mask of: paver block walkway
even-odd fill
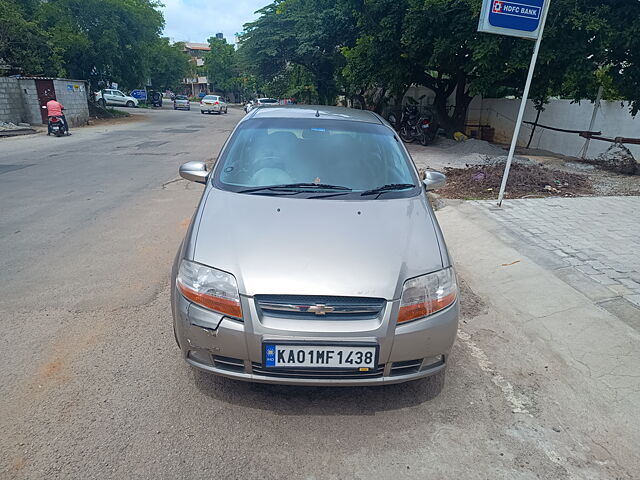
[[[506,200],[500,209],[494,201],[475,201],[471,203],[495,220],[501,237],[522,248],[538,262],[554,270],[560,277],[598,303],[606,307],[613,300],[619,302],[612,306],[619,315],[621,307],[630,315],[638,317],[627,319],[640,325],[640,300],[640,197],[591,197]],[[621,298],[630,303],[621,306]]]

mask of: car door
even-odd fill
[[[125,105],[126,103],[126,99],[124,93],[120,91],[116,90],[113,91],[114,98],[114,102],[118,104],[119,105]]]
[[[113,90],[107,89],[108,90],[104,90],[104,98],[106,103],[111,105],[116,104],[115,97],[113,93]]]

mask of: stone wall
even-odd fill
[[[37,92],[36,81],[32,78],[0,77],[0,121],[17,123],[24,122],[34,125],[42,124],[41,107]],[[55,79],[53,82],[57,100],[64,105],[65,109],[64,113],[70,125],[75,127],[85,125],[89,118],[86,82],[62,79]]]
[[[74,127],[86,125],[89,118],[87,91],[85,82],[61,80],[54,80],[54,87],[57,99],[65,108],[64,113],[70,125]]]
[[[26,121],[23,110],[20,86],[17,79],[9,77],[0,77],[0,121],[6,122],[19,123]]]

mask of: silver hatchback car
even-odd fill
[[[201,162],[183,164],[179,173],[186,179],[207,185],[173,266],[171,299],[176,340],[188,364],[215,374],[246,381],[301,385],[376,385],[404,382],[444,372],[456,335],[459,311],[457,279],[439,226],[424,191],[444,185],[444,175],[429,171],[422,182],[411,158],[392,128],[376,113],[336,107],[285,106],[253,110],[241,120],[226,142],[213,169],[209,173]]]

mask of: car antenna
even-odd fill
[[[320,117],[319,110],[317,109],[315,116],[316,117]]]

